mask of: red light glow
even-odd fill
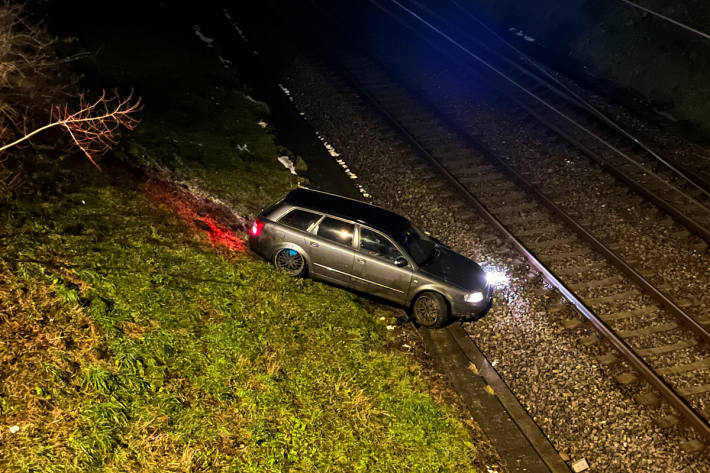
[[[159,181],[151,179],[145,184],[145,192],[150,199],[176,213],[195,231],[199,233],[205,233],[211,244],[217,247],[223,247],[234,251],[243,252],[247,249],[244,240],[240,238],[237,232],[244,229],[243,222],[228,209],[191,193],[187,190],[169,182]]]

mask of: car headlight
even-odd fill
[[[482,301],[484,296],[482,292],[478,291],[480,292],[475,292],[467,294],[465,297],[465,301],[468,303],[478,303]]]

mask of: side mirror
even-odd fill
[[[408,265],[408,261],[403,256],[399,256],[393,262],[395,266],[400,267],[405,267]]]

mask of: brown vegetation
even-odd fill
[[[53,106],[49,123],[23,135],[10,143],[0,146],[0,152],[4,151],[30,139],[35,135],[54,127],[60,127],[66,130],[74,143],[86,156],[98,168],[97,159],[111,149],[118,141],[118,133],[121,126],[131,130],[139,123],[132,115],[140,107],[140,99],[133,101],[132,94],[123,100],[115,91],[113,98],[107,98],[105,90],[99,99],[93,102],[88,102],[82,93],[79,108],[75,113],[70,111],[68,105],[63,106]]]
[[[7,468],[15,455],[24,455],[16,448],[23,448],[10,439],[15,435],[41,436],[46,448],[63,450],[67,448],[68,439],[74,429],[77,415],[76,409],[56,402],[53,397],[58,394],[48,386],[48,381],[54,377],[72,377],[79,369],[80,363],[87,359],[97,359],[98,333],[93,323],[86,315],[80,306],[66,303],[50,285],[27,284],[19,278],[3,263],[0,267],[0,372],[0,414],[6,427],[0,430],[0,465]],[[7,427],[19,428],[15,434]]]
[[[22,6],[3,0],[0,4],[0,128],[4,140],[13,140],[25,134],[28,129],[33,129],[46,119],[43,115],[50,109],[53,103],[62,102],[73,84],[68,75],[62,71],[61,64],[67,60],[58,58],[54,51],[55,41],[49,35],[43,26],[30,23],[24,19]],[[17,156],[5,154],[0,160],[0,197],[10,195],[19,183],[22,166],[21,159]]]
[[[7,143],[0,147],[0,197],[8,198],[21,182],[22,170],[27,161],[26,153],[11,153],[11,148],[29,144],[36,148],[37,144],[30,141],[42,132],[55,127],[63,129],[68,133],[69,140],[55,140],[51,146],[45,148],[60,150],[74,145],[79,148],[90,161],[97,166],[97,159],[117,144],[119,127],[133,129],[138,123],[132,115],[139,107],[140,99],[134,101],[132,95],[122,99],[116,92],[112,97],[107,97],[105,92],[95,101],[87,101],[83,94],[78,97],[78,107],[74,111],[66,104],[76,87],[71,75],[61,66],[74,58],[60,58],[55,54],[56,39],[52,39],[42,25],[31,24],[24,19],[22,7],[5,1],[0,4],[0,141]],[[47,111],[50,119],[47,124]]]

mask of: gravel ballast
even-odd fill
[[[557,302],[554,293],[544,290],[542,284],[519,258],[493,238],[476,217],[455,208],[451,197],[441,197],[446,191],[412,166],[414,151],[397,138],[388,125],[359,101],[344,85],[321,73],[322,69],[300,57],[295,59],[287,72],[289,77],[285,82],[296,104],[310,122],[335,149],[376,203],[404,214],[457,250],[488,267],[506,272],[509,279],[508,286],[499,288],[498,300],[493,310],[481,321],[466,325],[468,331],[559,451],[571,460],[586,458],[593,471],[616,472],[680,472],[705,471],[708,466],[703,458],[686,454],[677,444],[688,432],[663,431],[653,422],[659,411],[649,412],[633,400],[627,389],[615,383],[606,368],[559,325],[560,315],[549,310],[551,302]]]

